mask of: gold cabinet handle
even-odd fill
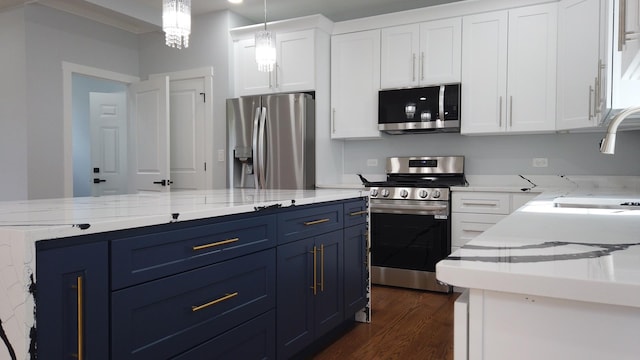
[[[320,291],[323,292],[324,290],[324,244],[321,244],[320,250],[321,256],[321,274]]]
[[[209,248],[223,245],[236,242],[239,241],[239,238],[231,238],[233,239],[229,239],[217,242],[192,247],[193,251],[196,251]]]
[[[353,216],[358,216],[362,215],[367,214],[367,211],[365,210],[363,210],[361,211],[352,212],[348,215]]]
[[[305,222],[304,221],[304,225],[307,226],[315,225],[327,222],[331,221],[330,220],[329,218],[325,218],[323,219],[313,221]]]
[[[318,247],[314,246],[312,251],[309,252],[313,254],[313,284],[314,285],[309,288],[313,289],[313,294],[316,295],[317,293],[317,270],[316,272],[317,265],[317,261],[316,257],[317,253],[317,248]]]
[[[84,360],[83,346],[84,340],[83,336],[84,328],[83,324],[84,322],[83,317],[84,313],[83,284],[83,277],[78,275],[75,288],[77,289],[77,354],[72,354],[79,360]]]
[[[216,304],[230,299],[234,297],[238,296],[239,292],[233,292],[235,293],[227,294],[222,297],[199,306],[192,306],[192,312],[195,312]]]

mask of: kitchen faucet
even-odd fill
[[[629,116],[636,113],[640,113],[640,106],[636,107],[631,107],[624,110],[617,114],[611,121],[608,127],[607,132],[605,136],[600,143],[600,152],[606,154],[614,154],[615,149],[616,135],[617,130],[620,124],[625,119]]]

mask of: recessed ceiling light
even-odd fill
[[[243,0],[228,0],[228,2],[234,4],[238,4],[243,2]]]

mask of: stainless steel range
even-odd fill
[[[441,157],[389,157],[386,164],[387,180],[379,182],[370,182],[363,179],[370,189],[372,282],[378,284],[445,292],[450,292],[452,288],[438,282],[435,277],[435,264],[449,255],[451,246],[450,195],[450,186],[460,186],[466,184],[464,173],[464,156],[443,156]]]

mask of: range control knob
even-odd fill
[[[370,195],[372,197],[376,197],[378,194],[378,190],[377,188],[373,188],[372,190],[371,188]]]
[[[425,199],[423,198],[427,198],[428,194],[428,191],[424,189],[423,189],[419,191],[419,197]]]
[[[439,190],[435,190],[433,191],[432,192],[432,197],[435,199],[440,198],[441,194]]]
[[[406,189],[402,189],[400,193],[400,195],[402,198],[406,198],[408,195],[408,191]]]
[[[381,191],[381,195],[384,197],[388,197],[390,193],[388,189],[382,189]]]

